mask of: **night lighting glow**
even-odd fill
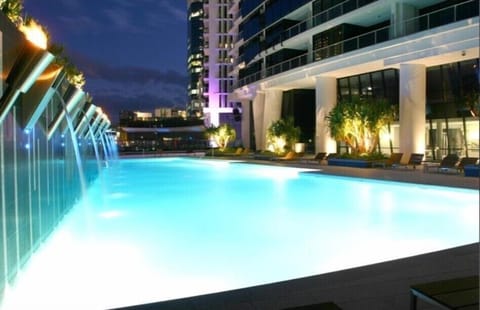
[[[479,191],[321,175],[300,169],[204,159],[165,158],[167,159],[122,160],[105,169],[89,190],[87,198],[77,204],[21,272],[15,286],[7,288],[2,310],[19,309],[106,309],[222,291],[307,276],[400,258],[477,242],[479,225]]]
[[[26,36],[27,40],[28,40],[36,46],[40,48],[45,50],[47,48],[48,40],[46,33],[43,31],[42,26],[37,23],[33,20],[30,20],[28,24],[22,24],[19,26],[19,30]]]

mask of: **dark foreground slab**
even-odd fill
[[[163,309],[174,310],[179,309],[186,310],[219,309],[232,310],[236,309],[249,310],[257,309],[266,310],[277,310],[290,308],[297,309],[325,309],[319,306],[339,307],[337,309],[401,310],[410,309],[410,290],[412,286],[422,283],[479,275],[479,243],[473,244],[436,252],[377,264],[309,277],[253,287],[156,303],[128,307],[120,309],[143,310]]]

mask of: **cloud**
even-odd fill
[[[168,11],[169,14],[167,15],[175,17],[176,19],[180,21],[185,22],[187,17],[186,10],[186,9],[182,7],[182,9],[175,7],[168,1],[167,0],[163,0],[159,2],[159,5]],[[174,2],[178,3],[177,1]]]
[[[140,30],[132,23],[132,19],[130,15],[127,10],[120,8],[109,8],[104,11],[106,16],[108,19],[108,24],[121,31],[136,32]]]
[[[65,27],[71,32],[79,34],[82,34],[86,32],[89,33],[97,34],[103,31],[104,26],[95,19],[89,16],[85,15],[76,15],[74,16],[59,16],[58,18]]]
[[[153,112],[154,109],[160,107],[177,107],[185,110],[187,99],[187,85],[188,79],[186,75],[183,75],[173,70],[164,71],[135,66],[113,66],[92,59],[84,55],[78,54],[69,55],[78,68],[85,74],[86,80],[86,84],[85,89],[93,98],[94,103],[106,111],[113,123],[117,123],[118,115],[121,110],[140,110]]]
[[[117,67],[100,63],[86,63],[77,60],[75,62],[82,72],[83,71],[86,77],[99,80],[104,80],[121,84],[142,84],[154,82],[174,85],[180,87],[186,87],[187,83],[187,76],[172,70],[163,71],[140,67],[130,66],[125,66]]]

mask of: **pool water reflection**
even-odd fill
[[[201,159],[168,158],[143,160],[122,160],[105,171],[90,189],[85,200],[78,203],[21,274],[15,286],[9,289],[4,309],[104,309],[208,293],[291,279],[389,260],[477,242],[479,225],[479,191],[321,175],[300,169]]]

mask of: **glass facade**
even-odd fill
[[[204,60],[203,49],[204,44],[203,35],[203,1],[193,1],[188,8],[188,19],[189,17],[188,27],[187,48],[188,58],[187,62],[189,78],[188,89],[188,93],[189,101],[187,105],[187,112],[189,116],[200,116],[203,111],[204,103],[202,91],[203,85],[202,76],[202,72]]]
[[[465,61],[427,68],[426,110],[426,121],[425,136],[426,148],[425,152],[427,160],[438,160],[448,154],[454,153],[462,157],[479,157],[479,116],[475,115],[478,104],[480,79],[479,66],[479,59]],[[355,96],[364,96],[376,98],[385,98],[390,102],[398,106],[399,100],[399,72],[395,68],[337,79],[338,97],[340,101]],[[398,150],[400,138],[399,131],[399,125],[395,121],[380,139],[380,151],[387,154]],[[340,151],[346,146],[340,145]]]
[[[373,72],[337,79],[338,97],[339,100],[349,100],[352,96],[356,96],[378,98],[383,98],[392,104],[398,105],[399,99],[399,74],[397,69],[387,69],[380,71]]]
[[[479,119],[477,114],[480,80],[479,59],[465,61],[427,68],[427,111],[426,116],[428,123],[426,133],[427,149],[428,157],[435,160],[449,154],[455,153],[460,156],[479,157]]]
[[[338,24],[332,23],[332,27],[318,33],[299,45],[303,48],[310,43],[314,48],[304,57],[306,61],[300,60],[302,66],[353,51],[415,33],[428,30],[462,20],[475,17],[479,15],[478,1],[472,0],[465,1],[445,1],[419,9],[415,9],[415,13],[412,17],[406,18],[399,24],[391,24],[391,18],[390,14],[379,15],[378,19],[369,19],[360,23],[355,22]],[[264,10],[255,11],[255,18],[251,15],[241,25],[245,31],[240,34],[245,43],[240,48],[239,57],[243,59],[247,64],[256,57],[264,58],[263,51],[277,44],[294,37],[299,37],[301,33],[358,9],[376,1],[368,0],[363,1],[354,0],[345,2],[329,1],[312,1],[312,16],[301,20],[289,20],[289,14],[284,15],[268,28],[264,16],[271,15],[277,16],[281,14],[270,9],[276,2],[269,3]],[[265,65],[259,72],[254,72],[254,76],[247,76],[240,78],[235,87],[240,87],[271,75],[272,70]],[[276,75],[296,68],[296,66],[285,66],[283,70],[274,69]]]

